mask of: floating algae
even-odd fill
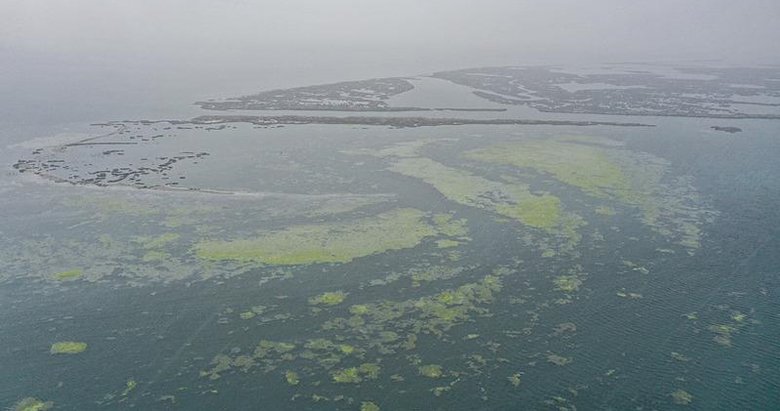
[[[613,216],[617,214],[617,212],[614,208],[605,206],[599,206],[594,209],[594,213],[604,216]]]
[[[83,267],[77,270],[71,270],[55,275],[44,274],[48,280],[61,282],[82,279],[86,281],[96,281],[111,277],[115,280],[121,280],[136,284],[141,280],[158,280],[167,281],[192,276],[198,271],[199,267],[183,259],[170,258],[169,254],[154,250],[147,250],[129,238],[117,238],[101,234],[93,238],[85,237],[79,240],[57,238],[50,235],[32,240],[20,241],[11,248],[0,247],[0,261],[12,267],[19,273],[28,276],[37,276],[47,272],[48,267],[65,265]],[[4,280],[0,272],[0,281]]]
[[[694,397],[689,393],[680,389],[678,389],[670,394],[674,403],[680,405],[687,405],[692,402]]]
[[[375,363],[362,363],[358,368],[358,369],[362,375],[369,379],[377,379],[379,375],[381,369],[379,365]]]
[[[57,273],[52,276],[52,278],[58,281],[72,281],[81,278],[83,275],[83,271],[78,269],[74,270],[71,270]]]
[[[419,140],[400,144],[379,150],[362,150],[348,153],[369,155],[385,159],[390,163],[390,171],[418,179],[432,186],[445,197],[459,204],[488,210],[497,214],[517,220],[526,225],[536,228],[550,229],[556,226],[562,214],[560,200],[556,197],[545,193],[538,195],[530,192],[528,185],[515,180],[511,184],[480,177],[462,169],[450,167],[420,155],[420,150],[435,140]]]
[[[505,164],[523,168],[531,168],[552,175],[558,180],[581,189],[587,193],[602,198],[616,198],[634,201],[639,194],[633,189],[630,179],[618,165],[610,159],[604,149],[590,145],[544,139],[546,140],[531,140],[515,143],[500,144],[466,153],[468,158],[494,163]]]
[[[418,371],[420,375],[429,378],[439,378],[443,376],[443,369],[441,365],[433,364],[424,365],[419,367]]]
[[[131,392],[136,389],[137,385],[137,382],[133,379],[131,379],[126,382],[126,386],[122,393],[121,392],[121,396],[126,396]]]
[[[317,296],[309,299],[309,304],[314,305],[323,305],[330,306],[337,305],[343,302],[347,295],[346,293],[339,291],[335,292],[327,292]]]
[[[571,322],[566,322],[558,324],[554,327],[553,336],[558,336],[563,335],[567,333],[573,333],[577,331],[577,325]]]
[[[519,373],[515,373],[510,376],[506,378],[510,383],[512,386],[517,387],[521,384],[521,378],[523,376]]]
[[[180,234],[176,233],[166,233],[158,236],[144,237],[136,237],[134,240],[135,243],[139,244],[142,248],[150,250],[158,249],[163,248],[176,241],[180,238]]]
[[[82,352],[86,350],[88,345],[84,342],[66,341],[58,342],[52,344],[50,350],[50,354],[77,354]]]
[[[380,367],[376,364],[370,363],[360,364],[360,367],[352,367],[343,369],[339,369],[332,372],[331,375],[334,382],[344,384],[356,384],[361,382],[365,379],[374,379],[378,378]]]
[[[299,384],[300,382],[299,374],[293,371],[286,371],[285,374],[285,381],[290,385],[294,386]]]
[[[435,214],[433,217],[433,221],[439,233],[451,237],[456,237],[463,238],[468,235],[467,219],[453,219],[452,214]]]
[[[450,386],[438,386],[431,389],[429,390],[437,397],[439,397],[448,392],[451,391],[452,387]]]
[[[575,187],[593,197],[617,202],[638,208],[642,213],[642,220],[656,231],[690,249],[698,249],[700,234],[699,225],[708,220],[711,212],[701,207],[698,195],[688,179],[682,178],[667,182],[663,180],[668,174],[669,164],[664,160],[646,153],[635,152],[613,145],[603,145],[588,137],[575,139],[532,139],[509,143],[498,144],[466,153],[467,158],[488,163],[509,165],[523,169],[530,169],[568,185]],[[607,216],[616,214],[612,207],[600,205],[595,208],[596,213]]]
[[[381,369],[377,362],[366,362],[357,366],[334,368],[343,361],[364,358],[369,351],[385,355],[395,353],[400,350],[408,351],[416,347],[418,332],[441,337],[446,330],[471,318],[476,314],[484,314],[489,311],[479,305],[493,302],[495,293],[501,289],[501,277],[512,271],[499,269],[478,281],[423,297],[400,301],[381,301],[376,303],[358,304],[346,308],[338,307],[333,309],[348,311],[351,316],[327,319],[320,327],[322,332],[337,331],[333,339],[323,338],[286,342],[261,340],[251,355],[235,355],[217,354],[211,362],[211,369],[201,372],[202,377],[217,379],[225,372],[235,369],[246,371],[257,366],[266,373],[293,361],[308,363],[303,367],[310,372],[327,371],[332,381],[345,384],[361,382],[378,378]],[[317,378],[315,374],[311,374],[312,378]]]
[[[442,249],[446,248],[450,248],[459,246],[461,244],[459,241],[447,239],[440,239],[442,240],[437,240],[436,243],[437,247]]]
[[[633,299],[642,299],[643,295],[639,293],[629,292],[624,291],[626,290],[622,290],[617,292],[616,291],[616,295],[622,298]]]
[[[369,401],[365,401],[361,403],[360,411],[380,411],[380,407],[376,404],[373,402]]]
[[[53,407],[54,403],[51,401],[44,401],[31,397],[27,397],[17,402],[10,410],[13,411],[44,411],[49,410]]]
[[[578,291],[580,287],[583,283],[582,279],[576,275],[566,275],[562,276],[554,277],[553,282],[557,290],[567,293],[572,293]]]
[[[715,334],[712,340],[720,345],[728,347],[732,347],[732,338],[733,334],[737,331],[738,327],[733,325],[725,324],[714,324],[716,325],[711,325],[708,329]]]
[[[196,254],[200,259],[215,261],[228,260],[278,265],[292,265],[316,263],[345,263],[357,258],[392,250],[398,250],[417,246],[425,237],[436,236],[436,230],[424,221],[425,214],[419,210],[404,208],[394,210],[371,217],[363,218],[342,223],[329,223],[293,226],[282,230],[267,232],[254,239],[224,241],[216,240],[199,242],[195,247]]]
[[[239,317],[244,320],[248,320],[254,318],[257,314],[252,311],[246,311],[239,314]]]
[[[485,209],[500,215],[517,220],[526,225],[537,228],[552,228],[557,224],[561,214],[560,201],[555,197],[549,194],[537,195],[531,193],[526,185],[519,183],[509,184],[483,178],[472,174],[464,170],[453,168],[424,157],[402,158],[392,163],[390,170],[401,174],[419,179],[432,186],[443,195],[452,201],[465,205]]]
[[[548,353],[546,357],[547,361],[558,366],[563,366],[567,365],[573,361],[573,359],[569,357],[560,356],[560,355],[553,353]]]

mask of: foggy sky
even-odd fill
[[[71,120],[140,115],[164,116],[198,99],[235,96],[267,89],[376,77],[412,75],[477,66],[574,63],[585,64],[632,61],[661,62],[712,60],[728,64],[780,63],[780,0],[447,0],[123,0],[0,0],[0,129],[8,121],[33,124]]]
[[[311,62],[335,56],[360,64],[361,60],[374,60],[369,64],[426,69],[455,68],[475,65],[572,62],[653,61],[715,59],[738,63],[777,63],[780,58],[780,0],[661,0],[645,1],[623,0],[407,0],[385,1],[363,0],[124,0],[3,0],[0,4],[0,53],[6,62],[15,55],[110,56],[133,56],[149,61],[177,60],[195,64],[213,64],[220,59],[230,62],[300,58],[302,53],[309,53]]]

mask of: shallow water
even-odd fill
[[[358,409],[369,400],[384,409],[554,409],[774,409],[780,407],[778,274],[780,175],[776,121],[643,118],[655,128],[528,126],[450,126],[397,129],[374,127],[308,125],[261,128],[239,123],[221,130],[144,126],[121,137],[164,135],[126,148],[122,156],[104,156],[105,147],[87,146],[46,149],[83,173],[107,167],[138,166],[143,158],[168,157],[186,151],[210,153],[206,158],[179,161],[170,171],[141,176],[146,186],[192,188],[202,191],[76,186],[54,183],[9,169],[0,188],[0,343],[0,407],[30,396],[54,402],[56,409]],[[242,261],[203,258],[198,247],[207,242],[253,241],[287,230],[329,230],[333,239],[362,235],[359,223],[395,209],[418,209],[427,216],[413,226],[429,234],[417,239],[364,239],[375,251],[349,257],[350,262],[271,265],[249,252]],[[495,146],[531,149],[555,141],[564,161],[588,147],[618,163],[660,208],[659,221],[650,221],[641,205],[590,193],[553,171],[476,159],[468,153]],[[540,228],[500,212],[508,196],[540,196],[542,192],[559,198],[563,214],[581,223]],[[52,355],[49,347],[57,341],[84,341],[89,347],[77,355]],[[681,230],[688,222],[698,228],[698,246],[680,242]],[[436,214],[465,220],[465,229],[437,227]],[[30,156],[30,148],[17,147],[2,154],[8,164]],[[452,192],[448,179],[480,182],[484,187]],[[345,300],[329,305],[316,298],[326,292],[343,292]],[[442,164],[436,173],[424,174],[403,164]],[[726,123],[745,130],[737,134],[716,133],[709,127]],[[358,382],[338,383],[336,376],[354,367]],[[616,117],[542,114],[538,118],[595,119]],[[422,374],[423,365],[441,365],[437,379]],[[56,274],[78,269],[77,279],[58,280]],[[360,370],[361,364],[378,364],[378,374]],[[677,389],[693,396],[687,405],[680,398]],[[291,384],[287,371],[295,372],[300,382]],[[85,133],[102,133],[105,129],[84,127]],[[459,113],[495,117],[503,113]],[[440,239],[458,243],[441,249]]]

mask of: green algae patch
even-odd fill
[[[553,279],[554,284],[557,291],[558,290],[567,293],[572,293],[578,291],[580,287],[583,283],[582,279],[576,275],[565,275],[563,276],[559,276]]]
[[[331,373],[332,378],[335,383],[344,384],[355,384],[359,383],[363,381],[363,377],[360,371],[357,367],[351,367],[349,368],[336,370]]]
[[[265,373],[279,369],[283,371],[292,364],[302,367],[315,386],[322,381],[318,374],[322,373],[335,384],[357,384],[379,379],[382,368],[379,361],[348,364],[353,361],[362,360],[370,353],[385,356],[413,350],[417,347],[418,335],[428,334],[443,339],[445,331],[456,325],[471,321],[478,315],[491,315],[483,305],[495,302],[495,294],[502,289],[501,278],[513,271],[506,269],[496,269],[493,273],[477,281],[416,298],[398,301],[386,300],[337,308],[332,311],[347,313],[346,317],[328,317],[317,332],[328,338],[315,338],[286,342],[281,341],[261,340],[252,353],[234,352],[230,354],[217,354],[211,362],[209,368],[200,372],[200,376],[214,380],[219,379],[224,373],[236,370],[247,372],[255,367]],[[426,373],[436,367],[422,368]]]
[[[350,355],[355,352],[355,347],[351,345],[347,344],[340,344],[338,347],[341,353],[345,354],[346,355]]]
[[[144,262],[162,262],[172,258],[170,254],[163,252],[155,250],[150,250],[143,255],[142,260]]]
[[[551,175],[561,182],[577,187],[594,196],[604,198],[613,198],[632,199],[638,194],[633,189],[629,178],[618,165],[609,158],[602,148],[571,142],[563,142],[552,140],[531,140],[520,143],[499,144],[467,153],[468,158],[494,163],[505,164],[523,168],[531,168]]]
[[[293,371],[286,371],[285,374],[285,380],[289,385],[294,386],[299,385],[300,381],[299,374]]]
[[[698,248],[701,234],[699,225],[710,220],[713,212],[703,207],[696,191],[687,177],[668,179],[670,166],[667,161],[649,154],[629,150],[618,144],[602,144],[598,138],[582,137],[576,139],[570,138],[532,139],[498,144],[465,153],[466,158],[486,163],[512,166],[522,170],[529,170],[578,189],[590,196],[601,199],[614,201],[638,209],[645,224],[664,236],[691,250]],[[593,208],[597,214],[608,216],[616,214],[614,208],[604,205]]]
[[[84,342],[65,341],[52,344],[50,351],[51,354],[76,354],[81,353],[87,349],[88,345]]]
[[[227,241],[202,241],[195,246],[195,253],[200,259],[212,261],[228,260],[242,262],[253,262],[274,265],[299,265],[315,263],[345,263],[357,258],[389,251],[416,247],[424,238],[436,235],[435,228],[425,222],[425,213],[416,209],[405,208],[394,210],[374,216],[345,222],[303,225],[292,226],[282,230],[263,233],[258,238]]]
[[[716,324],[708,327],[709,331],[715,334],[713,337],[713,341],[720,345],[727,347],[731,347],[733,334],[738,331],[738,325],[724,324]]]
[[[450,237],[464,237],[468,235],[467,220],[465,219],[453,219],[451,214],[435,214],[433,217],[433,221],[439,233]]]
[[[176,241],[180,238],[180,234],[176,233],[166,233],[158,236],[144,237],[135,237],[134,242],[138,244],[143,248],[149,250],[158,249],[163,248]]]
[[[460,245],[460,242],[455,240],[446,239],[436,240],[436,246],[441,249],[450,248],[456,247]]]
[[[435,378],[433,379],[439,378],[443,376],[443,370],[442,366],[435,364],[429,364],[418,367],[418,371],[420,375],[429,378]]]
[[[136,389],[137,387],[137,383],[138,382],[133,379],[131,379],[126,382],[126,384],[125,388],[121,394],[121,396],[126,396]]]
[[[361,403],[360,411],[380,411],[380,407],[376,404],[373,402],[369,401],[365,401]]]
[[[83,276],[83,271],[79,269],[76,269],[57,273],[52,276],[53,279],[57,281],[71,281],[79,279]]]
[[[516,387],[520,386],[521,382],[521,377],[523,376],[519,373],[515,373],[510,376],[506,378],[512,386]]]
[[[680,389],[678,389],[670,394],[674,403],[678,405],[687,405],[692,402],[694,397],[689,393]]]
[[[350,307],[350,313],[354,315],[364,315],[369,313],[371,308],[367,305],[363,304],[357,304],[359,305],[354,305]]]
[[[400,174],[419,179],[432,186],[449,200],[465,205],[489,210],[497,214],[517,220],[526,225],[537,228],[549,228],[555,226],[561,213],[560,208],[560,202],[551,194],[537,195],[530,193],[527,185],[517,182],[511,184],[487,179],[473,174],[464,170],[453,168],[424,157],[402,158],[392,163],[390,170]]]
[[[54,403],[51,401],[43,401],[33,397],[27,397],[17,402],[10,410],[13,411],[44,411],[52,409]]]
[[[599,206],[594,209],[595,213],[599,215],[606,216],[613,216],[617,214],[617,212],[614,208],[606,206]]]
[[[569,357],[565,357],[554,353],[548,353],[546,357],[547,361],[548,362],[555,365],[559,366],[563,366],[567,365],[573,361],[573,359]]]
[[[497,207],[497,213],[512,217],[530,226],[538,228],[551,228],[556,226],[560,220],[561,216],[561,206],[560,199],[550,194],[546,194],[539,196],[535,196],[526,200],[521,202],[516,206],[501,205]]]
[[[346,298],[347,294],[338,290],[337,292],[327,292],[317,296],[309,299],[309,304],[314,305],[323,305],[330,306],[337,305],[343,302]]]
[[[364,376],[368,379],[377,379],[379,375],[381,368],[378,364],[374,363],[363,363],[358,367],[358,371]]]
[[[251,311],[246,311],[241,313],[240,312],[239,317],[243,320],[248,320],[253,318],[257,315],[255,312]]]

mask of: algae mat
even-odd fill
[[[419,244],[424,238],[437,235],[436,229],[425,221],[426,213],[415,209],[405,208],[394,210],[371,217],[362,218],[342,223],[332,223],[301,225],[294,226],[281,230],[262,233],[257,238],[222,241],[217,240],[200,242],[195,246],[196,254],[200,259],[217,261],[226,260],[245,262],[257,262],[272,265],[291,265],[315,263],[345,263],[357,258],[388,251],[410,248]]]

